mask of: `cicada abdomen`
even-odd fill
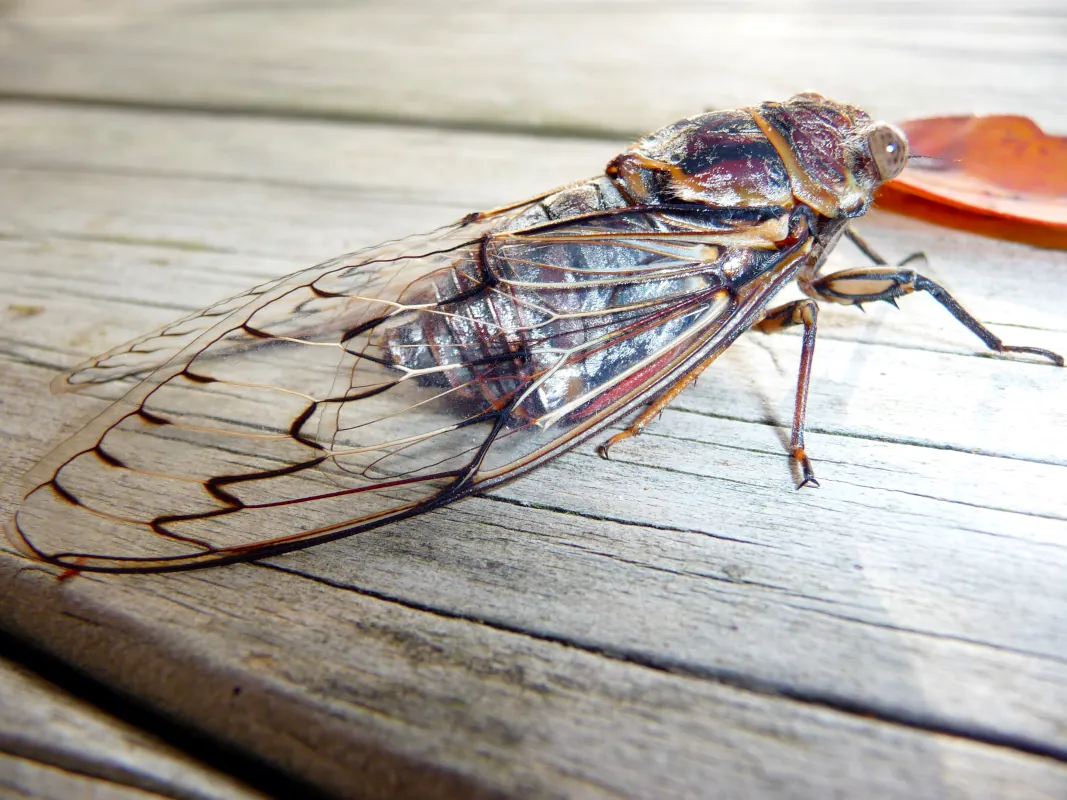
[[[425,276],[405,290],[400,301],[409,310],[384,321],[374,340],[395,367],[415,375],[421,383],[448,387],[486,410],[512,405],[512,424],[539,420],[542,427],[581,406],[586,395],[599,394],[622,373],[676,341],[723,286],[718,263],[727,250],[702,243],[666,242],[655,247],[640,239],[670,230],[668,222],[649,212],[623,214],[633,208],[604,178],[573,186],[541,200],[471,246],[448,269]],[[624,354],[611,347],[622,334],[628,343]]]
[[[29,473],[24,502],[6,532],[23,553],[63,566],[99,570],[179,569],[264,556],[364,531],[432,509],[532,468],[648,402],[652,403],[621,436],[635,433],[739,336],[754,327],[767,332],[798,324],[805,328],[791,451],[808,483],[814,479],[803,444],[805,404],[816,330],[815,299],[858,304],[928,290],[993,349],[1033,353],[1063,363],[1048,350],[1006,347],[938,286],[910,269],[885,265],[819,276],[825,255],[856,217],[867,211],[874,189],[903,169],[908,147],[899,132],[854,108],[806,93],[783,103],[698,115],[657,131],[611,161],[603,175],[504,209],[473,215],[437,232],[352,254],[269,283],[94,359],[60,380],[64,387],[132,384],[122,398]],[[769,309],[773,296],[796,278],[808,299]]]

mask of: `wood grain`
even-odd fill
[[[462,3],[265,3],[258,0],[170,0],[148,4],[127,0],[96,0],[90,13],[78,0],[10,4],[4,11],[0,58],[0,91],[11,97],[51,97],[86,103],[136,104],[468,127],[633,136],[706,107],[731,108],[811,89],[857,104],[888,120],[954,113],[1023,113],[1055,132],[1067,131],[1067,112],[1061,98],[1067,67],[1062,45],[1067,23],[1056,0],[1031,0],[1025,3],[903,1],[866,3],[826,0],[748,4],[680,0],[658,3],[553,0]]]
[[[53,642],[78,643],[77,653],[108,677],[228,738],[234,738],[344,794],[358,787],[371,796],[482,796],[488,787],[509,794],[591,796],[695,795],[701,786],[721,786],[722,796],[771,794],[785,786],[800,796],[820,796],[841,783],[840,771],[848,764],[849,788],[866,796],[937,796],[959,790],[971,796],[1054,796],[1063,786],[1063,770],[1050,761],[949,736],[931,734],[781,698],[764,691],[739,691],[714,680],[681,675],[494,624],[411,608],[410,604],[319,583],[265,566],[163,578],[156,577],[104,583],[95,578],[72,583],[63,603],[68,614],[54,614],[45,633]],[[51,577],[23,575],[13,621],[40,617],[30,607],[55,594]],[[99,658],[118,641],[137,654],[137,661]],[[429,765],[446,765],[448,773],[433,772]],[[908,769],[897,767],[904,752]]]
[[[0,623],[166,713],[340,794],[368,796],[672,796],[1059,797],[1067,790],[1067,594],[1066,379],[1063,371],[1024,360],[991,358],[935,304],[917,298],[898,311],[829,310],[821,317],[809,443],[824,488],[795,494],[784,448],[798,348],[797,338],[752,336],[739,343],[643,437],[620,447],[606,463],[588,445],[493,493],[380,531],[257,564],[172,576],[83,576],[58,584],[51,571],[0,553]],[[17,502],[17,478],[54,440],[101,407],[93,397],[49,398],[45,389],[53,371],[274,274],[595,172],[617,145],[579,140],[123,110],[12,102],[0,104],[0,372],[1,512]],[[863,222],[864,233],[895,258],[919,246],[931,253],[932,271],[1007,339],[1067,349],[1058,298],[1067,257],[876,215]]]

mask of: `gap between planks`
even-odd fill
[[[129,99],[0,90],[0,104],[20,104],[58,108],[83,109],[226,119],[230,118],[254,120],[295,121],[345,125],[380,125],[404,129],[530,137],[553,139],[557,138],[615,142],[639,137],[644,132],[606,129],[579,125],[556,125],[474,119],[424,118],[350,109],[333,110],[278,106],[269,104],[257,105],[246,100],[227,100],[225,105],[208,103],[183,103],[160,98]]]

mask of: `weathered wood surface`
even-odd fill
[[[784,450],[798,350],[796,336],[742,340],[644,436],[602,462],[588,445],[500,490],[391,528],[262,563],[174,576],[83,576],[58,584],[53,572],[0,552],[0,622],[150,705],[340,794],[430,796],[910,796],[1063,797],[1067,782],[1067,374],[1044,364],[990,357],[930,300],[915,297],[899,311],[827,309],[821,317],[808,442],[824,487],[795,494]],[[539,88],[522,107],[493,105],[515,87],[472,93],[462,71],[488,64],[475,46],[471,63],[422,34],[420,72],[441,82],[429,92],[403,58],[391,74],[381,53],[401,14],[317,3],[282,13],[275,4],[116,4],[74,20],[60,2],[14,6],[0,62],[0,244],[0,515],[18,501],[18,475],[100,406],[92,397],[50,398],[46,386],[54,371],[272,275],[598,171],[622,143],[177,111],[178,105],[306,112],[504,127],[591,128],[604,115],[578,90],[593,77],[574,62],[537,79],[508,60],[521,38],[493,44],[497,66]],[[966,236],[883,214],[860,228],[893,259],[919,248],[931,253],[931,270],[1006,340],[1067,350],[1061,302],[1067,255]],[[654,126],[695,105],[720,105],[787,93],[795,86],[700,78],[722,94],[695,101],[687,87],[596,95],[624,129]],[[1048,80],[1064,78],[1063,56],[1041,48],[1060,22],[1045,4],[1027,16],[972,18],[955,52],[958,65],[984,31]],[[884,67],[867,76],[837,68],[849,99],[876,108],[889,75],[903,81],[892,117],[938,111],[940,72],[919,86]],[[1064,110],[1028,82],[1016,94],[987,75],[954,109],[1019,103],[1054,128]],[[531,38],[553,13],[587,26],[607,13],[586,5],[520,16]],[[15,93],[171,107],[168,112],[14,100]],[[882,32],[921,10],[907,5],[877,17]],[[360,80],[406,89],[391,108]],[[316,57],[309,42],[333,31],[331,58]],[[798,83],[836,91],[816,74]],[[278,67],[249,77],[268,55]],[[427,16],[408,15],[409,34]],[[842,246],[838,264],[858,258]],[[766,31],[762,13],[746,24]]]
[[[27,797],[60,800],[73,797],[120,798],[176,798],[195,800],[262,797],[222,774],[209,769],[140,730],[107,715],[13,663],[0,658],[0,795],[7,797]]]
[[[20,561],[5,558],[4,622],[169,712],[339,790],[359,775],[369,792],[494,789],[534,793],[654,793],[663,781],[682,794],[714,779],[731,792],[772,790],[781,781],[814,796],[837,784],[839,759],[862,762],[850,792],[937,794],[925,768],[964,791],[1055,793],[1066,784],[1067,642],[1063,641],[1065,377],[1045,365],[976,357],[972,340],[928,303],[889,314],[826,313],[811,410],[823,490],[794,494],[778,424],[787,421],[797,342],[794,337],[760,337],[731,349],[720,366],[644,437],[603,463],[586,447],[497,492],[387,530],[256,565],[181,576],[80,578],[62,584]],[[8,104],[0,116],[4,142],[3,289],[9,300],[4,322],[5,510],[16,500],[14,480],[57,435],[98,406],[91,398],[49,398],[43,391],[52,370],[273,273],[411,226],[428,227],[501,197],[526,194],[553,169],[586,175],[603,156],[603,144],[484,135],[485,158],[518,166],[471,179],[439,156],[470,142],[469,135],[287,122],[218,120]],[[893,253],[918,244],[939,255],[934,268],[1007,336],[1064,347],[1055,301],[1063,255],[948,233],[885,215],[863,228]],[[652,738],[662,763],[631,774],[636,749]],[[1028,291],[1003,286],[1005,266],[1026,279]],[[299,177],[279,143],[300,154]],[[384,198],[377,186],[408,187]],[[358,158],[374,152],[376,170]]]
[[[96,800],[158,800],[160,795],[143,791],[134,787],[111,783],[77,774],[34,761],[15,757],[0,752],[0,792],[4,798],[26,798],[30,800],[64,800],[68,798],[92,798]]]
[[[1058,0],[1016,2],[899,0],[857,3],[852,0],[774,0],[756,5],[728,0],[669,0],[653,3],[630,0],[505,0],[443,3],[425,0],[390,3],[265,3],[260,0],[95,0],[90,10],[79,0],[15,3],[6,12],[6,42],[0,57],[0,92],[13,96],[331,116],[343,119],[404,121],[469,127],[635,135],[705,107],[732,108],[809,89],[856,102],[888,119],[949,113],[1012,112],[1028,114],[1054,129],[1067,130],[1067,110],[1062,101],[1065,18]]]

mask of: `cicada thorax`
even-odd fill
[[[757,207],[789,210],[793,204],[789,175],[779,154],[747,110],[739,109],[705,114],[681,120],[650,135],[613,160],[608,167],[608,173],[614,175],[630,196],[639,202],[664,202],[675,200],[703,203],[718,208]]]
[[[684,119],[645,137],[609,164],[608,170],[637,202],[662,202],[671,198],[722,208],[776,208],[785,213],[803,203],[825,218],[860,216],[867,211],[879,177],[867,137],[873,125],[868,115],[858,108],[829,101],[818,94],[800,94],[783,103],[768,102],[756,107],[707,113]]]

